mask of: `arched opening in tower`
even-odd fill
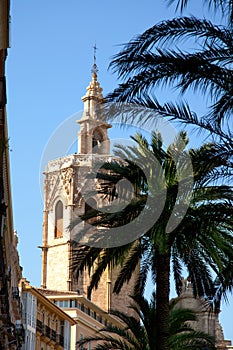
[[[55,238],[59,238],[63,236],[63,203],[59,200],[56,205],[55,208],[55,229],[54,236]]]
[[[104,141],[102,132],[98,129],[96,129],[93,131],[92,144],[92,152],[96,154],[101,154],[102,152],[102,147],[103,141]]]

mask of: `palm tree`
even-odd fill
[[[122,350],[155,350],[157,341],[156,336],[153,331],[155,329],[156,309],[155,295],[153,294],[151,301],[149,303],[145,298],[141,297],[133,298],[133,303],[128,307],[135,311],[135,317],[129,316],[125,313],[114,310],[110,311],[112,315],[122,322],[122,326],[108,325],[100,330],[94,335],[80,340],[77,344],[79,349],[82,349],[89,342],[94,342],[94,350],[107,350],[111,349]],[[192,310],[186,309],[179,309],[175,308],[175,302],[170,304],[169,315],[169,350],[183,350],[187,349],[194,350],[200,350],[204,348],[215,349],[213,338],[203,332],[194,330],[190,324],[196,320],[196,315]]]
[[[233,73],[232,69],[233,57],[233,38],[231,25],[214,25],[210,20],[193,17],[180,17],[160,22],[134,38],[122,48],[120,52],[113,57],[110,67],[123,82],[111,93],[107,96],[106,101],[111,103],[129,103],[156,111],[162,116],[205,129],[230,143],[232,150],[232,131],[229,122],[232,116],[233,98]],[[175,87],[183,94],[188,91],[199,92],[210,102],[207,111],[202,117],[193,112],[188,104],[183,102],[168,102],[162,105],[156,98],[156,88],[161,85]],[[231,1],[225,0],[208,1],[216,5],[220,3],[229,10],[227,6]],[[118,114],[116,109],[109,114],[109,118],[116,118]],[[143,125],[146,118],[141,116],[138,124]],[[124,121],[132,117],[129,112],[128,118],[124,116]],[[187,1],[180,0],[179,4],[185,4]]]
[[[232,125],[233,89],[233,72],[232,67],[233,59],[233,39],[232,32],[233,4],[231,0],[204,0],[208,5],[223,16],[225,25],[215,25],[209,20],[192,17],[180,17],[158,23],[133,39],[113,58],[110,67],[123,81],[114,91],[107,96],[107,102],[108,118],[129,123],[131,122],[140,126],[149,121],[153,122],[155,112],[161,116],[172,121],[179,121],[185,126],[189,125],[198,131],[205,131],[218,143],[219,153],[228,159],[224,167],[216,175],[219,181],[227,180],[231,181],[233,173],[233,141]],[[161,104],[156,97],[156,88],[161,85],[167,85],[178,89],[184,95],[189,89],[195,93],[200,92],[203,97],[210,101],[207,112],[200,116],[192,110],[189,103],[183,102],[168,102]],[[215,300],[219,306],[222,295],[226,295],[226,290],[232,290],[233,281],[231,263],[226,269],[224,279],[217,279]],[[182,12],[187,5],[189,0],[170,0],[169,4],[176,2]],[[134,108],[127,108],[126,102],[131,104]],[[135,116],[135,108],[138,109]]]
[[[121,264],[121,270],[114,286],[114,292],[118,293],[124,283],[130,279],[139,261],[141,267],[138,282],[135,288],[135,294],[141,294],[150,269],[156,288],[156,318],[155,322],[157,345],[157,350],[167,350],[169,346],[168,341],[170,274],[173,271],[177,294],[181,292],[182,266],[186,267],[193,285],[194,295],[213,297],[215,292],[213,278],[213,273],[218,276],[219,280],[223,281],[226,268],[233,264],[232,209],[233,191],[227,186],[218,184],[210,185],[217,171],[226,164],[227,158],[217,156],[219,151],[214,144],[208,144],[196,149],[185,151],[188,141],[185,133],[181,132],[175,141],[164,151],[160,134],[152,133],[152,139],[150,145],[144,137],[137,135],[133,138],[136,143],[135,147],[125,148],[118,144],[116,155],[125,160],[124,163],[107,163],[104,168],[112,173],[100,172],[99,178],[110,181],[112,185],[122,179],[127,179],[132,183],[135,190],[134,196],[128,205],[118,212],[112,212],[93,210],[92,217],[99,217],[95,224],[102,227],[97,233],[98,241],[102,236],[106,243],[109,230],[119,225],[123,234],[125,225],[136,221],[135,230],[138,226],[143,235],[138,239],[133,240],[131,236],[125,233],[130,243],[112,248],[96,248],[92,246],[78,247],[72,264],[78,273],[85,268],[90,269],[95,266],[89,290],[97,287],[101,275],[109,265],[113,266]],[[189,170],[191,163],[193,168],[192,177]],[[109,188],[109,184],[102,189],[104,193]],[[152,223],[143,231],[146,222]],[[195,185],[190,188],[190,181]],[[76,226],[74,221],[71,226]],[[119,236],[115,235],[115,241]]]
[[[228,159],[224,168],[216,175],[220,182],[226,179],[231,181],[233,166],[233,141],[232,125],[233,89],[233,72],[232,68],[233,58],[233,38],[232,34],[233,4],[232,0],[203,0],[207,5],[213,8],[216,13],[221,14],[225,24],[217,25],[206,19],[200,19],[193,17],[179,17],[158,23],[134,38],[127,44],[123,46],[122,50],[113,57],[110,67],[123,82],[111,93],[107,97],[108,118],[135,124],[143,126],[148,121],[152,122],[155,115],[152,111],[167,119],[180,122],[185,126],[190,125],[194,130],[205,131],[218,142],[219,154]],[[161,85],[166,85],[177,88],[183,95],[187,91],[200,92],[203,97],[210,101],[207,111],[201,116],[193,111],[189,103],[177,101],[161,104],[156,97],[156,88]],[[226,291],[232,289],[233,281],[230,264],[226,269],[224,279],[217,280],[215,301],[219,304]],[[189,2],[188,0],[169,0],[169,4],[176,2],[177,8],[182,12]],[[131,108],[127,108],[126,102],[131,104]]]

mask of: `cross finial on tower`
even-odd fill
[[[96,64],[96,53],[97,49],[96,42],[93,47],[94,51],[94,64]]]
[[[97,51],[96,42],[93,47],[94,51],[94,62],[93,66],[92,71],[93,74],[97,74],[98,70],[96,62],[96,49]]]

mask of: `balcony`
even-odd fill
[[[57,334],[57,332],[49,327],[49,326],[43,324],[42,321],[41,321],[37,319],[36,330],[37,332],[41,334],[41,336],[44,340],[44,341],[48,342],[49,340],[52,341],[52,342],[62,346],[64,345],[64,337],[61,335]]]
[[[20,299],[19,295],[19,291],[18,287],[12,287],[12,298],[16,300],[19,300]]]
[[[44,329],[42,322],[41,321],[37,319],[36,327],[36,331],[42,334],[43,334],[43,327]]]
[[[18,341],[20,344],[24,343],[25,339],[25,332],[24,327],[20,324],[15,326],[16,336],[18,340]]]
[[[45,326],[45,336],[48,338],[52,337],[51,336],[51,328],[47,326]]]
[[[57,342],[59,345],[64,346],[64,336],[59,334],[58,336],[57,334]]]
[[[9,323],[7,321],[11,322],[10,321],[10,318],[8,305],[6,295],[4,294],[0,294],[0,320],[3,321],[4,325],[5,324]]]
[[[57,341],[57,335],[56,331],[52,330],[51,333],[51,340],[55,342]]]
[[[63,347],[64,345],[64,339],[63,335],[59,334],[57,334],[57,332],[49,327],[49,326],[43,324],[42,321],[41,321],[37,319],[36,327],[36,331],[39,333],[40,333],[42,339],[44,339],[44,341],[49,343],[49,341],[54,342],[50,344],[56,344]]]
[[[6,103],[6,84],[5,77],[0,77],[0,109],[3,109]]]
[[[83,155],[79,154],[72,154],[62,158],[62,163],[63,163],[62,167],[66,168],[68,167],[85,165],[86,166],[92,166],[98,162],[101,164],[112,161],[113,160],[117,158],[113,156],[100,155],[96,154],[87,154]],[[57,158],[57,159],[50,161],[47,166],[46,170],[47,172],[51,172],[59,170],[60,172],[61,166],[61,158]]]
[[[15,318],[17,318],[17,319],[21,317],[21,305],[19,293],[18,287],[12,287],[12,297],[11,304],[13,309],[14,315],[15,313]]]

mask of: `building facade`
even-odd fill
[[[66,313],[76,321],[76,326],[72,327],[71,334],[70,349],[75,349],[77,341],[89,336],[93,336],[98,330],[108,325],[109,324],[113,324],[117,326],[121,326],[118,320],[89,300],[75,292],[70,291],[64,292],[52,290],[42,289],[38,289],[41,293],[45,295],[49,300],[59,307]],[[89,350],[93,347],[93,343],[87,344],[87,349]]]
[[[21,322],[21,302],[19,296],[18,284],[21,277],[21,269],[19,262],[17,247],[18,240],[16,232],[14,232],[13,223],[12,204],[10,178],[9,153],[6,107],[6,88],[5,63],[9,46],[10,5],[10,0],[2,0],[0,3],[0,349],[9,350],[20,349],[23,343],[24,333]]]
[[[47,298],[36,288],[30,286],[29,282],[24,279],[22,279],[20,283],[20,291],[23,304],[23,326],[25,330],[25,341],[22,347],[22,350],[66,350],[75,349],[75,347],[71,347],[71,327],[75,325],[76,323],[75,319],[71,317]]]

